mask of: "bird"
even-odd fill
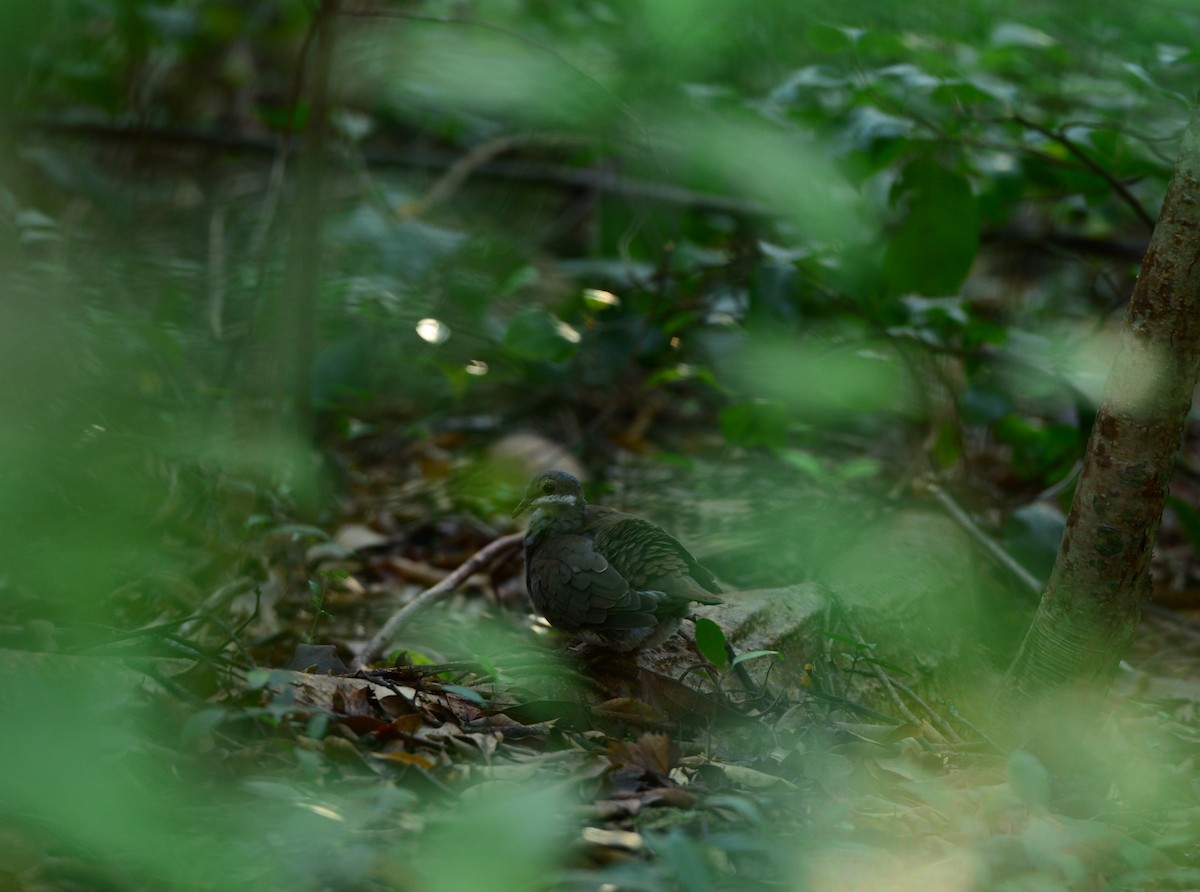
[[[581,484],[573,475],[554,469],[535,475],[512,514],[514,518],[532,508],[531,518],[523,541],[527,586],[534,608],[553,626],[572,638],[618,652],[635,652],[660,645],[676,631],[694,603],[710,605],[723,603],[716,579],[685,547],[659,526],[636,516],[586,502]]]

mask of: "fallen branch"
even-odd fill
[[[474,554],[453,572],[438,583],[425,590],[391,616],[354,659],[350,668],[356,671],[380,656],[398,628],[442,595],[455,590],[466,580],[481,569],[509,556],[520,547],[524,533],[517,532],[497,539]]]

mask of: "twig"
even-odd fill
[[[1040,599],[1042,597],[1043,583],[1023,566],[980,528],[954,500],[951,496],[934,483],[927,483],[928,490],[954,520],[986,550],[991,556]],[[1119,666],[1123,671],[1130,672],[1132,668],[1127,660],[1121,660]]]
[[[926,483],[928,491],[947,513],[1000,564],[1011,574],[1037,596],[1041,595],[1043,583],[1023,566],[977,525],[963,509],[938,484]]]
[[[922,698],[904,682],[894,678],[890,681],[899,691],[911,699],[926,712],[930,719],[930,723],[950,742],[957,745],[963,743],[962,737]]]
[[[223,321],[226,293],[226,261],[224,248],[226,208],[223,198],[219,196],[209,219],[208,236],[208,317],[211,333],[216,340],[221,340],[224,334]]]
[[[518,532],[497,539],[477,552],[453,572],[440,582],[422,592],[391,616],[354,659],[351,665],[352,670],[362,670],[366,664],[379,657],[397,629],[420,611],[444,594],[454,590],[473,574],[486,566],[507,557],[519,547],[523,539],[523,534]]]
[[[399,209],[400,213],[407,218],[420,216],[452,197],[471,174],[499,156],[515,149],[530,145],[554,145],[591,142],[590,138],[568,133],[526,133],[497,138],[475,147],[452,164],[449,168],[422,197]]]
[[[1138,200],[1118,178],[1094,160],[1073,141],[1063,134],[1031,120],[1021,115],[1015,115],[1011,118],[1015,123],[1033,130],[1058,143],[1087,168],[1107,182],[1110,186],[1135,213],[1145,226],[1153,232],[1156,221]]]
[[[872,672],[883,687],[889,698],[905,719],[919,728],[924,724],[911,710],[908,706],[900,697],[887,673],[875,662],[871,660],[870,665]],[[846,616],[843,620],[847,629],[859,641],[865,640],[856,624]]]
[[[1007,753],[1011,751],[1007,748],[1003,747],[994,739],[961,714],[951,702],[944,700],[939,702],[950,714],[954,719],[976,734],[986,743],[999,753]]]

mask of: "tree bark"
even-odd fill
[[[1053,571],[1032,624],[1000,688],[996,702],[997,715],[1011,742],[1022,742],[1061,732],[1062,709],[1074,703],[1096,720],[1096,699],[1104,694],[1130,642],[1149,592],[1149,565],[1172,470],[1200,367],[1200,106],[1196,106],[1183,137],[1182,147],[1122,328],[1120,346],[1109,375]],[[1041,719],[1052,719],[1054,726],[1038,724]]]

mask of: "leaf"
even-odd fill
[[[426,770],[431,770],[435,767],[435,763],[426,757],[416,754],[397,750],[389,752],[370,754],[377,759],[402,765],[410,765],[419,767]]]
[[[270,534],[289,536],[293,542],[303,538],[321,540],[330,540],[329,532],[312,525],[291,523],[293,524],[283,524],[271,527]]]
[[[955,294],[967,275],[979,248],[979,212],[977,202],[967,178],[929,159],[922,159],[907,165],[893,189],[891,202],[902,209],[902,219],[888,242],[883,265],[885,280],[893,294],[921,294],[931,296],[943,296]]]
[[[1048,34],[1035,28],[1015,22],[1003,22],[996,25],[990,34],[990,41],[993,45],[1022,47],[1032,49],[1042,49],[1055,46],[1058,42]]]
[[[731,782],[754,789],[761,789],[776,788],[795,791],[799,789],[794,783],[782,777],[742,765],[727,763],[712,760],[708,763],[722,772]]]
[[[806,450],[790,449],[782,452],[780,456],[786,464],[800,471],[817,482],[821,482],[827,479],[828,473],[819,457]]]
[[[664,712],[639,699],[631,697],[616,697],[603,702],[592,708],[595,716],[627,722],[631,724],[655,727],[662,725],[670,720]]]
[[[633,769],[640,773],[647,772],[656,776],[656,781],[660,783],[669,783],[669,778],[672,770],[677,767],[679,757],[677,745],[667,735],[655,733],[643,733],[636,742],[612,741],[608,744],[607,758],[614,767]]]
[[[1122,63],[1122,67],[1137,80],[1141,83],[1181,104],[1186,108],[1190,108],[1192,103],[1185,95],[1166,88],[1157,83],[1143,67],[1135,63],[1127,62]]]
[[[729,663],[724,632],[718,624],[711,620],[703,617],[697,617],[695,624],[695,635],[697,647],[701,654],[711,663],[718,668],[725,668]]]

